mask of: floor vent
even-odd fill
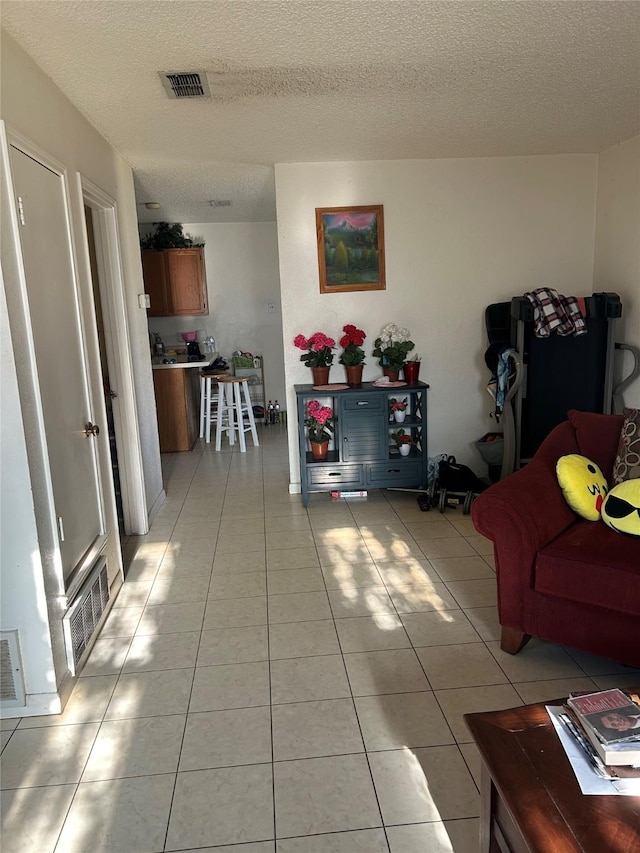
[[[25,705],[25,690],[17,630],[0,632],[0,707],[20,707]]]
[[[91,640],[100,624],[101,618],[109,599],[109,589],[106,559],[103,557],[99,559],[68,610],[63,620],[64,633],[69,667],[73,675],[77,673],[81,659],[90,646]]]
[[[169,98],[174,99],[211,97],[205,71],[193,71],[191,72],[159,72],[161,80]]]

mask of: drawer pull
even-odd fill
[[[339,472],[330,472],[329,471],[328,476],[335,477],[341,477],[343,473]]]
[[[402,469],[388,469],[387,473],[392,474],[400,473],[400,470]]]
[[[360,406],[365,406],[369,405],[369,401],[357,401],[357,405]]]

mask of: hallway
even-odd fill
[[[167,498],[148,535],[126,542],[127,580],[62,715],[2,721],[3,853],[150,853],[214,850],[219,853],[465,853],[478,849],[479,757],[461,717],[464,712],[502,708],[556,697],[568,691],[637,683],[637,673],[601,659],[533,640],[517,658],[500,652],[491,549],[460,511],[421,513],[414,494],[383,491],[349,503],[314,494],[306,511],[298,495],[289,496],[286,431],[280,426],[261,428],[261,447],[215,453],[211,445],[163,458]]]

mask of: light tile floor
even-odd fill
[[[214,850],[218,853],[472,853],[478,846],[479,757],[461,716],[466,712],[496,709],[553,698],[571,691],[638,681],[629,669],[548,643],[533,641],[515,658],[500,652],[491,546],[474,531],[471,521],[454,511],[421,513],[414,495],[400,492],[372,493],[367,500],[333,503],[327,494],[313,496],[306,511],[299,496],[289,496],[286,435],[280,427],[262,428],[260,448],[216,453],[210,446],[163,458],[167,498],[147,536],[129,539],[125,547],[127,579],[62,716],[2,720],[3,853],[149,853]]]

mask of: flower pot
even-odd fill
[[[311,367],[312,377],[312,385],[324,385],[328,384],[329,378],[330,366],[324,367]]]
[[[364,367],[363,363],[358,365],[353,365],[349,366],[345,365],[346,378],[347,384],[351,387],[360,387],[362,383],[363,367]]]
[[[405,362],[403,366],[404,379],[410,384],[414,384],[418,381],[420,366],[420,362],[415,361],[413,362]]]
[[[383,367],[383,374],[389,378],[389,381],[393,382],[398,381],[399,377],[399,369],[395,369],[387,367]]]
[[[401,411],[397,410],[393,412],[394,418],[396,423],[403,423],[405,420],[406,415],[406,411]]]
[[[399,451],[401,456],[405,457],[409,455],[411,450],[411,445],[407,444],[400,444],[399,447]]]
[[[329,441],[327,440],[321,443],[315,442],[311,442],[311,447],[312,457],[314,461],[323,461],[327,459],[328,451],[328,447]]]

